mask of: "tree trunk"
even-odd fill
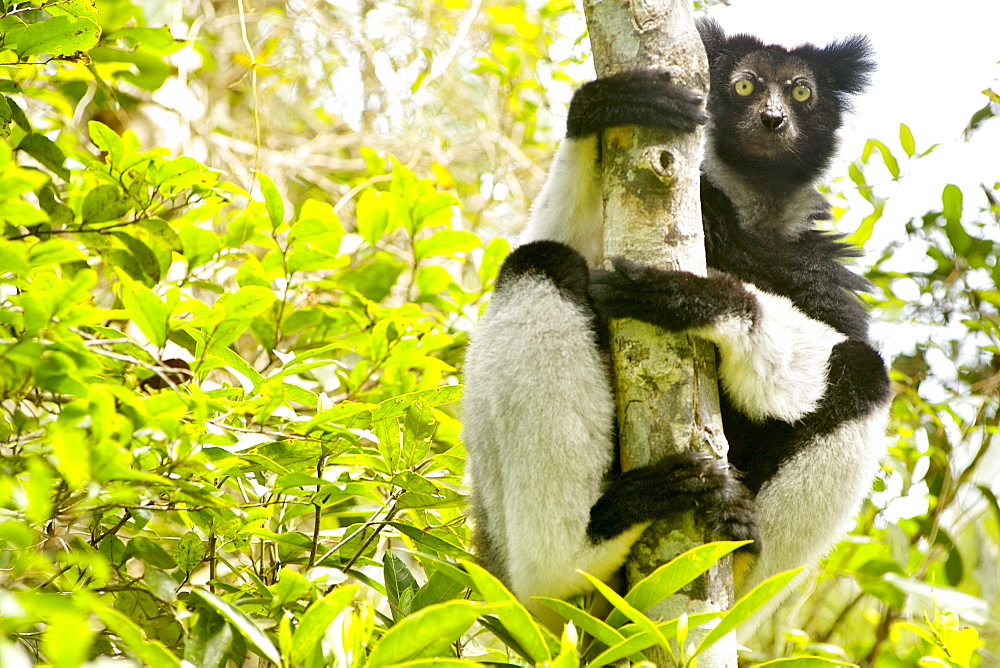
[[[606,133],[603,139],[604,246],[606,259],[620,256],[649,265],[704,274],[706,266],[700,208],[698,147],[701,133],[684,133],[623,127]],[[720,418],[714,347],[709,343],[686,334],[671,334],[647,324],[626,320],[612,324],[612,352],[623,468],[627,470],[656,461],[671,452],[694,447],[723,457],[727,449]],[[584,5],[598,76],[640,67],[670,68],[676,81],[704,91],[708,88],[707,58],[696,30],[689,0],[585,0]],[[706,541],[690,516],[679,526],[655,523],[636,545],[625,570],[631,585],[679,553]],[[732,600],[732,573],[728,557],[708,574],[647,613],[663,621],[696,612],[727,610]],[[698,665],[711,668],[736,666],[735,640],[733,636],[699,659]],[[672,665],[665,652],[651,659],[659,666]]]

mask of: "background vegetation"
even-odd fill
[[[298,2],[133,2],[129,0],[0,2],[0,666],[225,665],[319,666],[606,662],[612,656],[580,634],[548,635],[472,560],[463,510],[458,410],[462,348],[508,247],[497,235],[517,230],[555,144],[549,109],[564,103],[586,46],[579,12],[565,0],[526,4],[504,0]],[[995,161],[978,192],[939,182],[940,206],[912,219],[888,247],[868,247],[875,313],[883,333],[911,340],[892,364],[896,391],[889,457],[856,529],[754,645],[754,660],[793,656],[881,666],[997,665],[1000,535],[995,437],[1000,423],[1000,268],[996,263],[1000,210]],[[863,244],[880,221],[889,188],[930,151],[902,125],[899,136],[871,142],[831,191],[839,204],[867,210],[853,236]],[[569,608],[580,628],[630,657],[701,620],[654,626],[636,610],[728,547],[695,554],[629,599],[606,627]],[[969,142],[995,115],[1000,98],[988,90],[981,110],[970,109]]]

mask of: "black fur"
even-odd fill
[[[644,321],[671,331],[678,331],[701,327],[727,316],[741,317],[752,322],[757,314],[757,302],[740,282],[728,276],[703,277],[680,271],[664,271],[632,263],[619,258],[614,261],[614,271],[596,270],[592,272],[590,293],[599,312],[606,318],[631,318]]]
[[[495,290],[502,293],[517,277],[525,275],[542,275],[555,285],[566,299],[589,306],[590,302],[588,294],[589,280],[589,270],[585,261],[578,252],[560,243],[548,241],[541,241],[523,246],[510,254],[502,266],[495,282]]]
[[[567,122],[567,137],[576,137],[594,134],[608,127],[635,125],[653,127],[662,127],[689,132],[709,119],[703,107],[704,96],[697,91],[672,83],[670,73],[663,71],[636,70],[623,72],[584,84],[575,93],[571,102]],[[646,94],[652,90],[663,94]]]
[[[723,423],[730,446],[729,459],[754,495],[805,442],[871,410],[888,396],[890,388],[881,357],[868,346],[868,313],[855,291],[867,289],[868,283],[840,263],[858,253],[834,235],[808,229],[792,237],[747,227],[737,207],[721,189],[703,175],[702,203],[708,265],[724,274],[707,278],[616,261],[614,271],[594,270],[590,292],[596,309],[606,318],[632,317],[671,330],[694,329],[726,316],[756,317],[755,300],[741,285],[741,281],[789,298],[802,312],[851,338],[833,350],[828,391],[818,411],[795,425],[773,419],[755,423],[723,396]],[[867,39],[856,36],[821,49],[809,44],[789,51],[743,34],[726,38],[717,24],[708,20],[699,27],[710,58],[712,90],[707,104],[712,121],[709,131],[715,154],[755,188],[776,198],[815,180],[832,159],[848,96],[864,89],[874,66]],[[677,95],[675,85],[657,71],[635,71],[585,84],[571,109],[568,136],[631,123],[676,128],[680,122],[656,111],[681,107],[684,120],[696,118],[697,94]],[[713,491],[727,484],[718,471],[701,472],[697,481],[683,481],[684,469],[669,463],[629,472],[612,485],[594,508],[592,535],[607,536],[613,528],[620,532],[637,521],[691,507],[716,508]],[[771,157],[747,148],[745,100],[732,91],[731,74],[748,57],[760,66],[778,71],[790,63],[815,77],[813,102],[795,106],[800,130],[795,145]],[[745,496],[728,494],[734,509],[713,511],[742,517],[742,531],[756,533]],[[803,223],[831,217],[824,207],[801,212]],[[640,510],[636,507],[665,497],[672,499]],[[600,106],[588,106],[596,98]]]
[[[870,289],[869,282],[843,265],[841,261],[856,257],[859,253],[857,248],[842,242],[839,236],[810,229],[792,238],[774,235],[766,236],[755,230],[742,228],[734,204],[704,176],[701,188],[703,221],[708,265],[771,293],[787,296],[806,314],[829,325],[845,335],[867,341],[869,316],[866,308],[855,292]]]

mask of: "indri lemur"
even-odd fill
[[[830,219],[829,206],[813,187],[832,159],[849,98],[865,89],[874,66],[868,41],[860,35],[819,48],[810,44],[788,49],[745,35],[726,36],[717,22],[705,21],[698,26],[709,57],[711,90],[704,113],[701,94],[673,83],[663,71],[629,71],[585,84],[572,97],[566,133],[526,229],[524,242],[506,260],[467,354],[464,426],[478,552],[482,562],[536,613],[546,612],[531,596],[565,597],[590,588],[575,568],[607,580],[620,567],[634,541],[651,521],[691,509],[720,538],[753,539],[751,564],[737,583],[737,596],[777,572],[817,561],[848,529],[870,487],[882,451],[891,388],[882,358],[868,343],[868,313],[856,293],[868,284],[841,264],[857,253],[836,236],[814,229],[814,220]],[[673,331],[685,330],[717,344],[723,424],[729,444],[729,467],[710,456],[686,452],[623,474],[618,466],[614,409],[600,329],[607,318],[634,318]],[[633,124],[689,131],[708,121],[701,194],[709,275],[704,277],[617,261],[612,270],[595,269],[603,254],[599,135],[605,129]]]

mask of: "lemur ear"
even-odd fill
[[[721,52],[723,44],[727,41],[723,28],[716,20],[709,18],[702,18],[697,21],[697,28],[700,34],[702,41],[707,53],[710,65],[716,61]]]
[[[863,35],[854,35],[840,41],[833,42],[816,53],[818,58],[828,70],[828,75],[838,93],[849,95],[855,95],[864,91],[871,82],[871,76],[875,69],[874,50],[868,37]]]

